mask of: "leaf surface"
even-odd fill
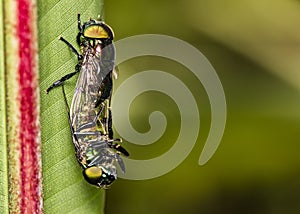
[[[67,114],[61,87],[56,88],[47,95],[45,91],[52,83],[68,73],[73,72],[78,59],[63,42],[59,41],[58,37],[62,36],[79,50],[79,48],[76,43],[76,36],[78,32],[77,23],[77,14],[80,13],[82,22],[86,22],[90,17],[95,18],[102,13],[103,4],[102,0],[95,1],[91,0],[80,1],[52,0],[45,1],[38,0],[38,10],[39,48],[41,104],[42,148],[43,182],[44,204],[44,213],[104,213],[104,191],[96,188],[88,184],[83,178],[81,169],[76,159],[72,142],[71,135],[68,123]],[[65,88],[69,103],[71,101],[77,79],[77,75],[65,83]]]

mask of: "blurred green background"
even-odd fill
[[[194,95],[199,108],[201,119],[201,127],[197,143],[188,158],[174,170],[167,174],[150,180],[134,181],[120,179],[107,191],[106,210],[107,214],[124,213],[138,214],[175,213],[207,213],[212,214],[227,213],[276,214],[286,213],[291,214],[300,213],[300,160],[299,156],[300,142],[300,90],[300,1],[292,0],[187,0],[183,1],[159,0],[131,0],[123,1],[111,0],[105,2],[105,21],[114,28],[116,40],[139,34],[164,34],[179,38],[194,46],[204,54],[216,70],[224,88],[228,107],[226,129],[220,146],[211,160],[204,166],[198,166],[198,160],[209,131],[210,121],[210,105],[204,89],[194,76],[186,68],[175,62],[160,57],[145,57],[133,59],[119,66],[119,78],[116,82],[116,87],[130,76],[141,71],[154,69],[169,72],[182,80]],[[142,132],[149,130],[148,115],[155,110],[160,110],[166,115],[168,122],[167,130],[159,141],[150,146],[139,146],[128,143],[124,145],[135,159],[148,159],[162,154],[171,148],[177,137],[180,126],[180,113],[174,101],[166,95],[157,92],[149,92],[136,97],[130,109],[130,117],[136,130]]]

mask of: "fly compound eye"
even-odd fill
[[[104,24],[91,24],[93,25],[86,26],[83,32],[83,36],[88,38],[97,39],[113,39],[113,32],[111,28],[108,25]]]
[[[102,169],[98,167],[94,166],[87,168],[83,170],[83,175],[86,181],[91,184],[96,185],[100,182],[102,174]]]

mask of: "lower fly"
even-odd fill
[[[83,176],[87,182],[101,188],[107,188],[113,181],[117,179],[116,164],[118,163],[123,173],[125,172],[125,167],[122,159],[120,155],[129,156],[129,153],[120,145],[121,139],[114,139],[112,125],[111,99],[113,82],[112,79],[114,68],[115,49],[112,42],[114,35],[112,29],[102,21],[91,19],[82,25],[80,18],[80,14],[78,14],[78,27],[79,31],[76,38],[77,42],[80,47],[80,54],[75,47],[62,37],[59,39],[64,42],[77,57],[78,63],[75,67],[75,71],[64,76],[52,84],[46,91],[47,93],[57,86],[62,86],[64,98],[68,115],[68,119],[71,131],[76,157],[83,170]],[[78,73],[79,74],[71,106],[69,107],[64,90],[63,83]]]

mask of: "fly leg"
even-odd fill
[[[80,47],[81,43],[81,39],[82,31],[82,27],[80,18],[80,14],[79,13],[77,19],[78,27],[79,31],[76,38],[77,43]]]
[[[74,76],[76,73],[80,72],[81,64],[77,64],[75,67],[75,71],[64,76],[60,79],[54,82],[51,86],[46,89],[46,93],[48,94],[50,90],[51,90],[56,87],[61,85],[67,80]]]
[[[60,86],[64,82],[72,77],[77,73],[80,72],[81,65],[81,61],[83,58],[84,57],[80,54],[78,52],[74,47],[72,44],[71,44],[66,40],[62,37],[60,37],[60,40],[66,44],[77,57],[77,58],[79,62],[75,67],[75,71],[64,76],[60,79],[53,83],[46,91],[46,93],[49,93],[49,91],[58,86]]]
[[[83,56],[80,54],[79,53],[71,43],[70,43],[61,36],[59,39],[67,45],[76,56],[77,56],[78,60],[79,61],[83,59]]]
[[[63,84],[62,86],[62,90],[63,94],[66,107],[67,114],[68,116],[68,120],[71,132],[73,139],[74,144],[76,149],[76,155],[79,155],[77,154],[78,152],[79,154],[80,148],[80,144],[79,146],[78,140],[73,127],[72,126],[70,115],[69,111],[70,113],[70,111],[66,96]]]
[[[109,146],[110,147],[121,153],[127,157],[129,156],[129,155],[128,151],[124,148],[118,143],[112,143],[115,142],[122,142],[122,139],[118,138],[117,139],[113,139],[113,133],[112,124],[112,116],[111,109],[109,106],[108,111],[108,131],[109,139],[112,139],[114,140],[108,144]]]
[[[113,135],[112,122],[112,118],[111,107],[109,107],[108,110],[108,123],[107,121],[108,133],[109,139],[113,139]]]
[[[80,15],[78,12],[77,18],[78,28],[80,32],[82,31],[82,27],[81,22]]]

